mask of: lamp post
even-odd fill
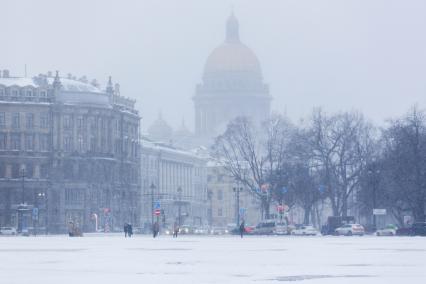
[[[380,172],[380,170],[378,169],[371,168],[368,170],[368,174],[370,177],[370,179],[372,191],[372,200],[373,210],[376,209],[377,205],[377,195],[376,197],[377,189],[377,176]],[[377,223],[376,219],[376,215],[373,211],[373,223],[374,228],[376,228],[376,223]]]
[[[178,198],[179,196],[178,203],[178,224],[180,228],[181,226],[181,211],[182,195],[182,188],[180,187],[179,186],[177,190],[178,192]]]
[[[150,187],[151,191],[151,224],[153,230],[154,228],[154,191],[156,187],[153,182]]]
[[[25,169],[23,169],[21,170],[22,184],[22,204],[25,204]]]
[[[238,227],[240,223],[240,192],[244,189],[241,187],[234,187],[233,190],[235,194],[236,192],[236,223]]]
[[[213,224],[213,208],[212,204],[213,198],[212,199],[213,195],[213,194],[212,190],[208,190],[207,195],[208,199],[210,203],[209,206],[210,204],[209,217],[209,224],[211,228]]]

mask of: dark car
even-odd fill
[[[329,216],[327,220],[327,224],[321,227],[321,234],[324,235],[331,235],[335,234],[335,230],[340,227],[347,224],[351,224],[355,223],[355,219],[354,216]]]
[[[414,222],[411,228],[411,235],[418,236],[426,236],[426,222]]]

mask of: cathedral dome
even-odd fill
[[[222,73],[226,74],[233,73],[249,73],[261,77],[261,69],[259,61],[257,57],[251,49],[242,43],[239,38],[239,26],[238,21],[232,13],[228,19],[226,27],[226,38],[225,42],[213,50],[206,62],[204,70],[204,76],[214,75]]]
[[[151,138],[157,141],[165,142],[168,143],[171,139],[173,134],[173,130],[171,126],[163,119],[161,114],[160,112],[158,119],[149,127],[148,132]]]

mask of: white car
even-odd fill
[[[398,229],[395,225],[389,224],[384,228],[377,230],[376,233],[377,236],[395,236]]]
[[[362,236],[365,234],[365,230],[363,226],[359,224],[347,224],[340,227],[335,230],[336,235],[343,235],[348,236],[357,235]]]
[[[319,232],[315,227],[308,225],[301,226],[300,227],[293,230],[292,230],[291,234],[294,235],[309,235],[314,236],[319,234]]]
[[[16,235],[17,233],[16,228],[10,227],[2,227],[4,228],[0,228],[0,234],[5,235]]]

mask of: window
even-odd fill
[[[12,96],[17,97],[18,95],[18,90],[12,90],[11,94],[12,92]]]
[[[43,134],[39,136],[40,141],[39,145],[40,143],[40,151],[48,151],[49,149],[49,135],[48,135]]]
[[[26,128],[29,129],[33,129],[34,127],[34,114],[30,113],[27,113],[26,116]]]
[[[84,194],[82,190],[78,189],[66,189],[65,192],[65,203],[68,205],[76,205],[83,204],[84,198]]]
[[[5,133],[0,133],[0,150],[6,150],[7,148],[7,134]]]
[[[40,96],[44,98],[47,97],[47,92],[45,91],[41,91],[40,94]]]
[[[25,146],[26,150],[32,151],[33,149],[34,151],[34,136],[32,135],[26,135],[25,138]]]
[[[222,208],[219,208],[218,211],[218,216],[221,217],[223,216],[223,212]]]
[[[72,149],[72,137],[68,136],[64,137],[64,149],[66,152],[70,152]]]
[[[6,125],[6,117],[5,112],[0,112],[0,128],[4,128]]]
[[[32,97],[33,93],[33,91],[31,90],[27,90],[26,93],[27,98],[28,97]]]
[[[82,130],[83,128],[83,119],[84,118],[81,117],[77,118],[77,126],[78,130]]]
[[[71,117],[69,115],[65,115],[63,118],[63,125],[64,129],[68,129],[67,130],[71,129],[72,125],[71,127]]]
[[[218,195],[218,200],[223,200],[223,191],[222,190],[218,190],[218,194],[217,197]]]
[[[40,116],[40,127],[44,129],[47,129],[49,125],[48,114],[49,113],[42,113]]]
[[[13,113],[12,116],[12,128],[20,128],[20,114],[18,113]]]
[[[4,89],[0,88],[0,96],[4,96],[5,92],[4,93]]]
[[[11,137],[11,146],[12,150],[20,150],[21,148],[21,139],[20,134],[12,134]]]
[[[81,135],[79,135],[77,139],[77,144],[78,150],[79,152],[83,152],[84,148],[84,143],[83,136]]]

